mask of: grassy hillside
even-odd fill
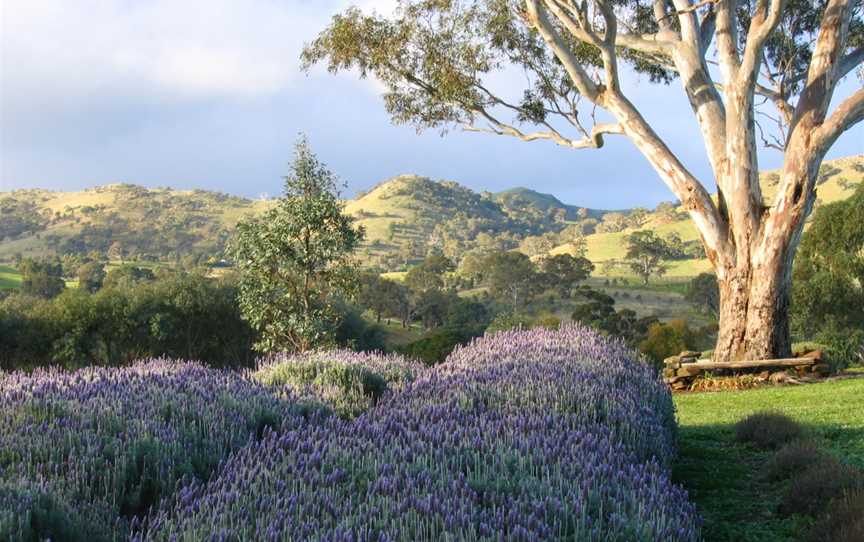
[[[611,277],[631,276],[629,271],[621,266],[604,273],[603,263],[609,260],[617,260],[623,257],[625,250],[625,236],[638,229],[646,229],[653,230],[663,237],[675,231],[684,242],[699,240],[698,232],[681,207],[674,214],[655,212],[649,213],[639,228],[631,227],[617,232],[597,233],[586,236],[587,250],[587,257],[596,264],[595,275],[602,276],[607,274]],[[817,205],[843,200],[851,196],[858,184],[864,182],[864,156],[855,156],[825,162],[822,167],[817,188]],[[672,279],[686,278],[711,269],[708,259],[689,259],[670,262],[666,277]],[[766,201],[771,201],[778,188],[779,175],[777,170],[764,172],[761,176],[763,195]],[[572,253],[573,245],[565,244],[552,249],[553,254]]]
[[[361,252],[369,262],[387,268],[397,267],[399,262],[403,263],[424,257],[429,243],[443,243],[445,237],[456,237],[456,242],[465,242],[481,230],[491,234],[506,232],[523,227],[511,219],[495,202],[455,182],[437,181],[414,175],[402,175],[381,183],[368,192],[346,203],[346,212],[354,216],[359,224],[365,228],[367,237]],[[456,232],[458,226],[463,232]]]
[[[0,290],[20,287],[19,286],[22,279],[21,274],[13,267],[5,265],[0,265]]]
[[[74,192],[59,192],[36,189],[0,193],[0,260],[9,260],[16,254],[26,257],[68,253],[86,253],[93,251],[120,257],[127,255],[153,259],[170,259],[191,254],[219,255],[238,220],[245,216],[260,213],[269,204],[210,191],[178,191],[165,188],[149,189],[133,185],[115,184]]]
[[[367,237],[360,251],[361,260],[368,266],[391,271],[403,270],[407,264],[418,261],[434,246],[456,261],[467,251],[475,248],[514,249],[525,236],[552,235],[568,226],[589,226],[599,231],[586,236],[588,258],[597,263],[596,275],[612,277],[630,276],[626,267],[605,268],[602,263],[623,258],[625,236],[636,229],[653,229],[663,236],[676,232],[684,242],[698,243],[698,234],[682,209],[669,205],[644,214],[638,221],[633,210],[609,212],[565,204],[553,196],[521,187],[497,193],[478,193],[451,181],[438,181],[415,175],[402,175],[383,182],[346,204],[346,209],[366,230]],[[110,259],[132,258],[171,261],[187,256],[219,259],[236,223],[243,217],[259,214],[272,204],[203,190],[184,191],[119,184],[98,187],[78,192],[58,192],[35,189],[0,193],[0,261],[10,261],[17,253],[24,257],[95,251]],[[818,184],[818,204],[845,199],[864,178],[864,155],[825,162]],[[671,262],[667,278],[677,281],[710,269],[706,259],[690,259]],[[766,199],[777,191],[778,172],[770,171],[762,175]],[[551,249],[553,254],[571,252],[573,245],[565,244]]]

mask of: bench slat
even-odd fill
[[[695,367],[706,370],[717,369],[740,369],[764,367],[790,367],[814,365],[818,360],[811,358],[788,358],[784,359],[762,360],[724,362],[699,361],[685,365],[682,366]]]

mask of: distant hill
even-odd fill
[[[569,217],[576,219],[579,207],[565,205],[552,195],[539,193],[525,188],[518,188],[495,194],[485,192],[480,194],[452,181],[438,181],[415,175],[401,175],[378,184],[369,191],[348,202],[346,208],[366,230],[367,238],[361,251],[366,261],[385,269],[393,269],[423,257],[431,247],[436,247],[449,255],[456,255],[494,239],[505,248],[512,248],[524,237],[562,229]],[[603,216],[603,211],[585,210],[593,216]]]
[[[458,260],[464,252],[477,248],[515,249],[525,237],[537,236],[558,240],[557,233],[572,226],[585,231],[589,258],[600,266],[606,261],[620,259],[623,253],[623,238],[634,229],[654,229],[663,236],[675,231],[685,241],[698,241],[698,235],[683,210],[670,203],[651,211],[640,209],[605,211],[566,204],[551,195],[520,187],[496,193],[478,193],[453,181],[435,180],[415,175],[402,175],[382,182],[353,200],[346,201],[346,210],[366,229],[367,237],[359,253],[364,264],[384,270],[398,270],[422,258],[433,247]],[[76,192],[62,192],[34,189],[0,193],[0,261],[8,261],[18,254],[25,256],[96,252],[111,257],[172,261],[189,255],[205,259],[220,259],[237,221],[263,212],[273,201],[253,200],[205,190],[182,191],[165,188],[150,189],[128,184],[113,184]],[[864,157],[857,156],[825,162],[819,179],[818,194],[819,204],[847,198],[864,178]],[[693,259],[674,262],[670,276],[688,276],[708,268],[707,260]],[[776,190],[777,171],[763,174],[763,192],[770,198]],[[572,245],[552,243],[552,253],[572,252]]]
[[[164,188],[150,189],[128,184],[113,184],[75,192],[63,192],[34,189],[0,193],[0,260],[10,260],[16,253],[26,257],[54,254],[95,252],[157,260],[170,260],[186,255],[220,255],[237,222],[243,217],[260,213],[269,203],[203,190],[181,191]]]
[[[656,210],[646,215],[641,225],[636,227],[628,227],[620,231],[600,233],[586,236],[587,256],[596,266],[599,274],[605,261],[621,259],[625,251],[624,244],[626,235],[638,229],[646,229],[653,230],[663,237],[673,232],[678,234],[684,242],[699,241],[698,232],[682,208],[678,207],[673,210],[660,211]],[[817,182],[817,197],[816,206],[842,200],[851,196],[859,184],[864,183],[864,154],[823,162]],[[669,266],[668,277],[688,277],[711,269],[710,262],[703,258],[673,261]],[[764,199],[770,202],[777,192],[779,180],[779,170],[771,170],[762,173],[760,177]],[[572,253],[573,247],[569,244],[564,244],[552,249],[551,254]],[[610,276],[630,274],[624,269],[611,269]]]
[[[531,209],[540,211],[546,214],[556,214],[563,215],[566,220],[578,220],[584,218],[600,219],[607,211],[586,208],[565,204],[551,194],[541,193],[525,187],[518,187],[493,194],[494,200],[499,203],[513,216],[519,216],[523,209]]]

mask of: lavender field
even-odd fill
[[[699,539],[699,519],[685,492],[670,482],[669,469],[675,454],[675,423],[671,396],[649,367],[637,361],[624,346],[573,324],[556,331],[541,329],[498,333],[456,350],[443,365],[430,369],[399,357],[339,351],[267,360],[257,372],[245,374],[207,369],[195,364],[153,360],[124,369],[87,369],[72,373],[46,372],[7,374],[0,383],[0,403],[5,414],[0,431],[0,536],[4,540],[464,540],[523,540],[682,541]]]

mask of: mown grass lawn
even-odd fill
[[[686,487],[705,521],[703,532],[706,541],[743,541],[764,542],[800,540],[812,522],[811,518],[796,516],[790,518],[782,517],[776,511],[786,486],[761,480],[760,473],[772,452],[757,451],[734,441],[734,423],[757,411],[770,410],[782,412],[802,423],[815,441],[842,460],[864,467],[864,379],[851,379],[791,387],[773,387],[737,392],[679,394],[675,397],[680,429],[679,438],[680,456],[673,473],[676,481]]]

